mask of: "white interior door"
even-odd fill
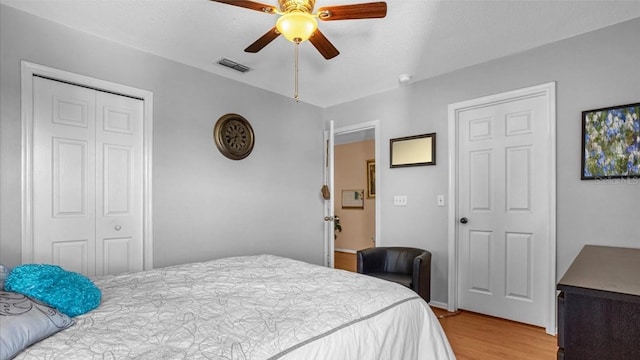
[[[332,119],[329,123],[329,130],[325,132],[325,158],[324,164],[325,186],[327,186],[329,193],[329,198],[325,200],[324,216],[325,226],[324,236],[325,242],[325,252],[324,256],[326,266],[332,268],[335,266],[334,257],[335,246],[334,229],[334,203],[336,195],[334,191],[334,123]]]
[[[143,270],[143,197],[142,160],[143,133],[142,128],[143,104],[141,100],[112,94],[39,77],[33,77],[33,262],[57,264],[67,269],[87,275],[100,275]]]
[[[35,244],[33,251],[33,262],[57,264],[69,270],[88,275],[95,275],[95,262],[93,258],[96,250],[94,238],[95,230],[95,160],[95,91],[34,76],[34,91],[33,172],[34,176],[33,199],[34,228],[33,233]]]
[[[491,99],[486,103],[458,109],[455,116],[457,131],[457,220],[458,307],[464,309],[549,328],[549,311],[553,282],[555,263],[550,247],[556,247],[552,232],[554,221],[550,215],[555,207],[554,194],[555,190],[552,157],[554,139],[551,135],[550,106],[545,91],[537,95],[512,96],[502,99]]]
[[[97,91],[96,96],[97,105],[96,126],[96,205],[96,271],[98,275],[138,271],[143,270],[143,243],[142,220],[143,209],[142,168],[142,132],[143,102],[138,99]]]

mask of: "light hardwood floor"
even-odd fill
[[[440,308],[432,308],[439,320],[448,338],[458,360],[552,360],[556,359],[557,344],[556,337],[546,334],[543,328],[537,327],[466,311],[462,311],[457,315],[451,316],[452,314]],[[335,252],[335,267],[342,269],[356,272],[356,258],[355,254],[340,252]]]
[[[557,343],[556,337],[546,334],[543,328],[533,326],[466,311],[461,311],[458,315],[450,316],[452,314],[445,310],[437,308],[432,308],[438,317],[443,316],[440,321],[458,360],[551,360],[556,359]]]
[[[357,265],[356,254],[338,251],[334,252],[334,267],[338,269],[349,270],[347,271],[357,272]]]

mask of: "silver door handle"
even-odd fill
[[[120,231],[122,227],[119,225],[117,225],[114,227],[116,231]]]

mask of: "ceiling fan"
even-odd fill
[[[377,2],[320,7],[317,12],[313,13],[316,0],[278,0],[279,9],[274,6],[247,0],[210,0],[212,1],[232,5],[271,14],[280,15],[275,26],[246,48],[245,52],[255,53],[259,51],[280,35],[297,44],[309,40],[320,53],[327,59],[332,59],[340,53],[335,47],[322,33],[318,28],[317,19],[323,21],[380,18],[386,17],[387,7],[386,2]]]

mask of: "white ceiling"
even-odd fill
[[[340,50],[340,56],[326,61],[309,42],[300,45],[300,100],[321,107],[326,107],[401,86],[397,78],[402,74],[410,74],[413,82],[570,37],[640,16],[640,0],[625,1],[615,0],[551,0],[387,0],[388,8],[387,18],[320,22],[319,26],[324,35]],[[244,49],[273,26],[278,16],[205,0],[0,0],[4,4],[101,37],[286,96],[292,96],[294,81],[294,45],[281,36],[257,54],[244,53]],[[242,74],[215,64],[220,58],[227,58],[250,67],[252,71]],[[370,0],[317,0],[316,7],[366,2]],[[266,4],[277,5],[277,0],[260,0]]]

